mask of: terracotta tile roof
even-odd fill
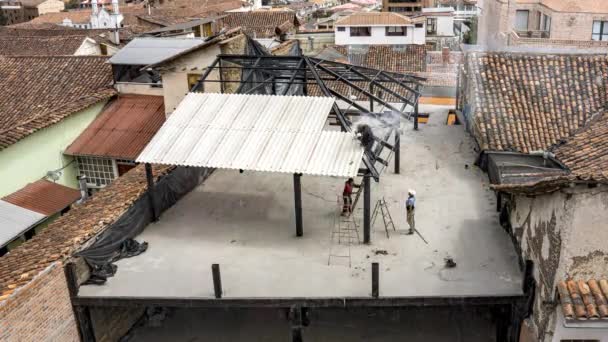
[[[566,320],[572,321],[599,320],[597,319],[608,320],[608,280],[602,278],[601,280],[577,281],[570,280],[566,281],[562,281],[558,283],[557,288],[562,311]]]
[[[55,261],[62,260],[70,256],[88,240],[106,228],[120,217],[145,191],[147,186],[144,165],[139,165],[96,193],[87,201],[81,204],[75,204],[72,210],[54,221],[38,234],[18,247],[0,258],[0,302],[17,289],[31,281],[38,274]],[[171,168],[159,166],[153,166],[153,172],[156,178],[168,172]]]
[[[603,14],[608,13],[608,2],[604,0],[542,0],[541,3],[554,11],[571,13],[575,12],[590,13],[599,13]]]
[[[2,200],[27,209],[49,216],[59,212],[73,203],[80,198],[80,191],[46,180],[39,180],[25,186],[25,187],[1,199]]]
[[[239,0],[177,0],[167,5],[153,9],[151,14],[143,13],[137,16],[139,19],[159,26],[168,26],[193,20],[200,19],[215,15],[221,14],[226,11],[241,8],[243,3]]]
[[[107,57],[74,56],[50,57],[46,56],[32,57],[0,57],[0,114],[0,150],[12,144],[41,129],[56,123],[74,113],[112,96],[116,93],[111,84],[112,76],[110,65],[106,63]]]
[[[64,12],[46,13],[42,15],[35,18],[28,22],[30,24],[41,24],[46,23],[57,24],[61,24],[64,19],[70,19],[73,23],[78,24],[86,23],[90,21],[91,11],[90,9],[82,9],[78,10],[72,10]]]
[[[273,37],[278,34],[285,33],[300,25],[294,11],[253,11],[251,12],[239,12],[229,13],[225,18],[221,19],[222,26],[229,28],[241,27],[244,33],[257,38],[266,38]]]
[[[134,160],[149,142],[165,121],[163,96],[127,95],[123,95],[111,102],[104,110],[67,149],[65,153],[71,155],[78,155],[95,156]]]
[[[396,26],[401,25],[401,26],[412,25],[412,21],[409,18],[399,14],[391,12],[358,12],[336,21],[335,26],[385,26],[392,25]]]
[[[329,88],[348,98],[352,96],[356,96],[358,101],[369,101],[369,98],[364,94],[349,86],[342,82],[336,81],[324,81],[325,85]],[[399,95],[406,98],[412,94],[410,92],[394,83],[390,83],[382,82],[381,84]],[[403,103],[403,100],[381,89],[375,90],[382,93],[382,98],[388,102],[399,103]],[[308,91],[310,96],[325,96],[319,87],[315,84],[308,86]],[[369,90],[369,82],[352,82],[357,86],[364,89]],[[378,111],[381,107],[376,108]]]
[[[588,123],[591,116],[603,110],[607,104],[608,94],[608,57],[604,55],[536,55],[481,53],[472,53],[467,56],[465,72],[468,90],[464,93],[474,111],[471,115],[471,130],[482,150],[528,152],[547,149],[561,140],[571,136]]]
[[[606,111],[591,120],[586,126],[569,138],[555,148],[554,152],[557,158],[571,170],[573,176],[583,180],[590,180],[602,182],[608,182],[608,111]]]
[[[331,60],[363,66],[380,70],[402,73],[418,72],[422,72],[426,71],[426,47],[423,45],[408,45],[400,47],[396,47],[388,45],[370,45],[364,48],[351,48],[350,50],[345,46],[334,45],[327,48],[318,55],[318,58],[322,58],[329,59],[325,56],[335,56]]]
[[[36,37],[4,37],[0,36],[0,55],[11,56],[19,55],[36,56],[40,56],[44,55],[48,56],[73,55],[83,43],[86,37],[82,36]]]

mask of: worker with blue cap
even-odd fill
[[[415,197],[416,193],[414,190],[410,189],[409,191],[408,189],[408,198],[405,203],[407,216],[407,222],[410,228],[408,232],[407,233],[408,235],[413,234],[413,233],[415,229],[415,221],[414,216],[416,203],[416,199]]]

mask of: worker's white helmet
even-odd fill
[[[408,194],[410,194],[414,196],[416,195],[416,191],[412,189],[410,189],[409,191],[408,189]]]

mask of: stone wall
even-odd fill
[[[230,39],[224,41],[220,43],[220,50],[222,54],[245,54],[245,48],[247,43],[247,39],[245,35],[242,34],[237,36]],[[241,77],[241,71],[237,69],[226,69],[222,71],[222,79],[225,81],[240,81]],[[238,82],[232,82],[230,83],[225,83],[224,88],[224,93],[234,93],[240,85]],[[229,67],[239,66],[238,65],[230,63],[223,62],[222,66]]]
[[[608,237],[608,229],[604,229],[608,220],[608,187],[589,188],[583,185],[574,188],[570,188],[550,194],[532,197],[522,196],[513,196],[509,204],[511,208],[510,222],[515,236],[521,247],[523,258],[533,260],[535,264],[534,277],[537,281],[536,296],[532,316],[526,323],[538,341],[550,341],[555,327],[555,306],[551,304],[555,299],[556,283],[567,278],[579,279],[602,278],[608,273]]]
[[[33,279],[30,283],[16,291],[0,304],[0,341],[60,341],[64,342],[79,341],[79,335],[71,304],[65,276],[61,262],[55,262]]]

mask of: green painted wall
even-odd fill
[[[46,175],[47,171],[59,169],[69,164],[74,158],[62,155],[64,151],[95,118],[101,111],[106,102],[101,102],[77,113],[71,115],[67,118],[56,124],[36,132],[3,150],[0,150],[0,198],[22,188],[29,183],[40,179]],[[76,163],[74,162],[63,170],[58,183],[74,188],[78,188]]]

